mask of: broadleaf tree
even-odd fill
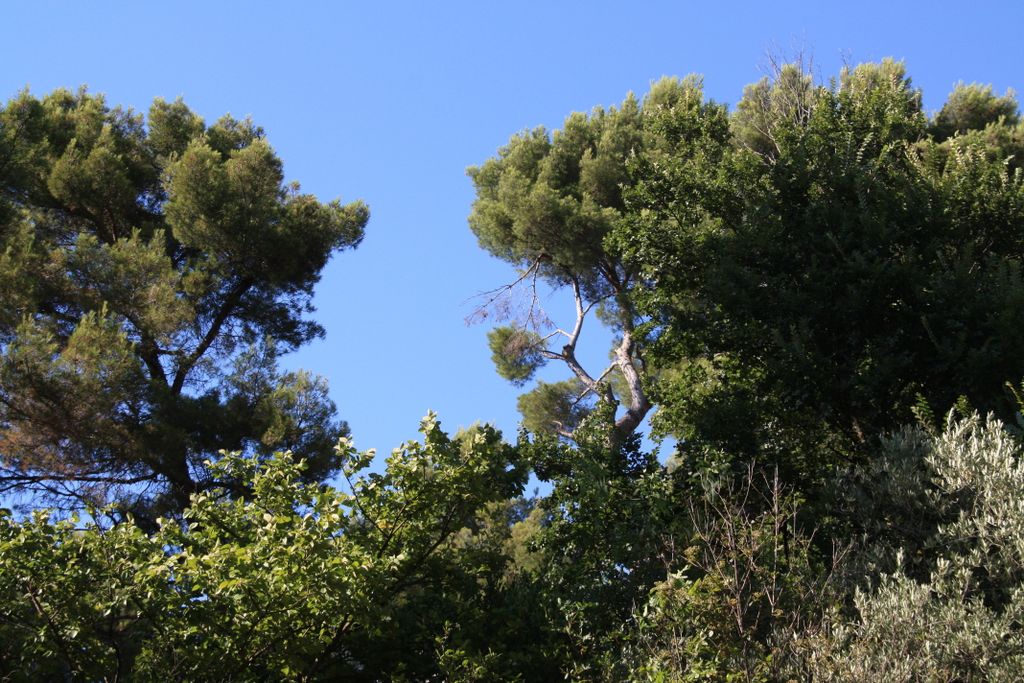
[[[515,451],[493,427],[479,426],[450,438],[431,414],[421,423],[422,441],[409,441],[389,454],[382,471],[367,472],[375,453],[357,451],[347,437],[339,440],[336,450],[346,489],[309,481],[305,461],[279,452],[259,460],[234,452],[208,464],[218,481],[242,483],[250,493],[245,497],[232,496],[230,489],[214,488],[192,494],[182,522],[161,518],[150,533],[127,521],[108,526],[92,519],[56,519],[44,510],[20,520],[0,509],[0,675],[6,680],[287,680],[418,681],[440,679],[439,662],[444,660],[446,617],[458,615],[460,582],[479,590],[477,580],[486,573],[470,564],[471,553],[456,542],[458,534],[489,506],[520,495],[526,476]],[[447,639],[463,641],[456,625],[450,626]]]
[[[313,288],[332,253],[359,244],[369,213],[362,203],[321,202],[285,181],[282,164],[255,123],[226,116],[210,126],[180,101],[154,100],[147,118],[129,109],[108,106],[103,96],[59,90],[40,98],[23,91],[0,110],[0,487],[92,502],[119,498],[130,507],[181,510],[191,494],[217,484],[204,462],[223,448],[268,453],[270,447],[291,448],[309,463],[308,476],[318,479],[337,466],[332,446],[348,427],[338,420],[323,380],[303,372],[280,372],[277,357],[323,334],[323,327],[308,319]]]
[[[679,435],[696,464],[724,459],[741,467],[751,458],[778,463],[812,479],[871,451],[872,438],[913,420],[917,406],[941,411],[964,396],[977,407],[1011,420],[1016,407],[1004,384],[1024,376],[1024,350],[1015,331],[1023,323],[1020,227],[1024,221],[1024,184],[1019,157],[1021,129],[1013,100],[976,86],[959,86],[932,122],[901,63],[888,60],[847,69],[830,85],[817,85],[795,65],[749,88],[730,120],[735,142],[721,159],[695,166],[682,156],[638,160],[634,185],[627,192],[628,217],[610,237],[639,276],[633,302],[651,321],[647,360],[658,369],[659,428]],[[721,192],[694,191],[692,183],[718,173]],[[941,132],[949,120],[955,131]]]

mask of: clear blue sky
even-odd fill
[[[904,60],[929,109],[938,109],[956,80],[992,83],[997,91],[1024,86],[1024,3],[1014,0],[969,4],[958,2],[616,2],[211,2],[18,2],[0,9],[0,94],[5,100],[27,85],[35,94],[86,84],[113,102],[145,111],[153,97],[182,98],[209,121],[223,114],[252,115],[285,162],[286,174],[322,198],[364,199],[373,213],[364,245],[332,260],[317,290],[317,318],[327,329],[327,338],[288,358],[288,365],[305,367],[328,377],[340,414],[351,422],[357,445],[388,450],[414,435],[419,418],[432,407],[448,428],[490,420],[514,439],[516,390],[492,372],[483,326],[465,326],[473,294],[511,279],[512,270],[478,249],[465,221],[473,196],[465,167],[483,162],[517,130],[542,125],[556,128],[569,112],[617,103],[631,90],[640,95],[660,75],[704,74],[707,93],[719,102],[736,103],[744,85],[762,77],[769,51],[812,53],[816,71],[827,80],[844,64],[893,57]],[[591,352],[599,363],[606,350],[597,344]]]

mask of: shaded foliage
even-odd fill
[[[651,317],[653,342],[644,358],[659,370],[655,396],[659,429],[683,437],[692,466],[715,468],[721,458],[741,462],[752,457],[782,466],[786,477],[819,478],[842,459],[863,454],[870,437],[910,421],[919,397],[932,406],[949,406],[962,394],[978,407],[1011,418],[1014,409],[1004,381],[1024,373],[1024,350],[1012,330],[1021,324],[1020,226],[1024,220],[1024,178],[995,153],[987,141],[999,135],[961,136],[942,144],[928,138],[928,121],[902,64],[889,61],[846,70],[832,87],[815,86],[791,68],[749,89],[732,120],[740,146],[719,148],[718,156],[694,165],[688,153],[635,164],[639,179],[626,196],[630,214],[611,236],[642,277],[643,289],[633,294],[639,310]]]
[[[928,433],[919,428],[904,430],[887,440],[880,464],[891,476],[875,478],[872,494],[883,494],[890,486],[902,490],[884,517],[866,514],[894,531],[865,552],[868,557],[888,557],[890,569],[878,575],[868,570],[858,583],[850,611],[835,611],[800,644],[797,671],[816,680],[856,681],[876,679],[899,681],[939,680],[1016,681],[1024,661],[1024,636],[1020,627],[1024,606],[1022,583],[1024,563],[1024,513],[1019,494],[1024,478],[1020,445],[995,418],[982,419],[977,413],[960,419],[952,412],[942,433]],[[913,470],[903,466],[908,452],[924,452]],[[921,529],[924,533],[903,534],[906,528]],[[922,529],[921,516],[934,522]]]

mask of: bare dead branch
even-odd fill
[[[467,325],[478,323],[488,318],[493,311],[500,321],[515,318],[513,300],[521,285],[526,282],[530,282],[530,302],[524,320],[524,326],[540,329],[549,326],[550,322],[539,305],[539,298],[537,294],[537,280],[540,266],[546,257],[538,256],[527,269],[522,271],[515,280],[494,289],[484,291],[471,298],[483,301],[464,319]]]

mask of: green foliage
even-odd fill
[[[640,106],[631,96],[618,109],[595,109],[591,116],[579,113],[568,116],[562,129],[551,136],[542,128],[519,134],[500,150],[498,157],[468,171],[478,193],[469,222],[482,247],[504,260],[523,267],[539,260],[541,273],[556,283],[566,283],[575,276],[593,290],[603,291],[623,276],[613,254],[606,253],[601,240],[621,217],[623,205],[621,185],[626,182],[625,159],[641,142]]]
[[[628,639],[622,654],[632,672],[631,681],[783,681],[783,667],[791,656],[794,631],[820,621],[823,613],[841,599],[844,587],[834,580],[837,558],[825,553],[813,541],[814,531],[805,531],[801,501],[779,478],[777,471],[766,472],[752,466],[745,475],[714,482],[706,479],[700,491],[677,495],[684,512],[672,528],[673,550],[666,578],[653,584],[646,601],[633,610]]]
[[[518,400],[524,429],[515,448],[485,425],[448,437],[431,414],[421,424],[422,439],[394,450],[379,470],[344,437],[322,378],[277,368],[278,356],[323,332],[304,316],[320,270],[335,249],[357,244],[367,217],[363,205],[324,204],[284,182],[283,167],[254,123],[226,118],[209,127],[181,102],[155,101],[147,120],[85,94],[22,95],[0,110],[0,451],[7,484],[60,486],[80,499],[121,502],[81,517],[0,512],[0,678],[7,680],[578,680],[582,681],[1015,680],[1024,664],[1024,514],[1020,392],[1005,380],[1024,377],[1022,243],[1024,134],[1013,98],[961,84],[931,122],[901,63],[889,60],[845,70],[825,87],[795,65],[749,87],[733,113],[705,99],[699,78],[663,79],[640,101],[569,117],[559,132],[523,132],[471,174],[477,193],[470,222],[483,247],[521,269],[519,281],[572,287],[577,323],[544,337],[543,325],[498,327],[487,336],[499,373],[521,386],[549,359],[564,362],[576,378],[537,386]],[[574,356],[584,319],[591,310],[616,334],[609,370],[591,376]],[[654,429],[679,438],[667,465],[641,449],[636,429],[651,407],[648,391],[658,404]],[[551,487],[544,497],[522,498],[528,470]],[[943,426],[935,410],[956,405]],[[320,483],[335,471],[343,488]]]
[[[543,525],[543,512],[530,500],[517,499],[488,505],[473,522],[454,537],[451,546],[452,564],[446,567],[447,589],[444,595],[433,593],[422,603],[425,612],[436,612],[440,603],[446,605],[450,611],[444,616],[451,621],[443,626],[443,637],[438,642],[438,663],[449,680],[460,680],[465,676],[495,680],[550,680],[561,677],[562,662],[554,644],[558,642],[558,624],[553,624],[544,610],[542,601],[546,588],[540,570],[544,555],[537,550],[535,541]]]
[[[532,432],[552,434],[571,435],[589,411],[590,403],[584,400],[585,388],[579,380],[572,379],[559,382],[551,383],[539,381],[534,389],[518,398],[518,408],[523,420],[523,426]]]
[[[997,420],[974,415],[959,420],[951,413],[944,432],[931,435],[921,430],[906,430],[889,441],[882,462],[896,461],[889,468],[891,481],[877,476],[878,495],[899,488],[900,495],[879,518],[895,530],[920,527],[919,516],[936,521],[923,541],[902,550],[899,535],[882,538],[876,551],[895,555],[895,570],[856,592],[851,616],[835,611],[822,627],[810,632],[801,647],[804,674],[823,680],[854,681],[882,679],[896,681],[941,680],[1015,681],[1024,663],[1024,633],[1020,630],[1024,611],[1024,506],[1019,495],[1024,479],[1020,446]],[[902,465],[908,451],[924,451],[921,476]]]
[[[982,130],[991,124],[998,124],[1012,126],[1018,123],[1019,117],[1018,105],[1013,92],[1009,90],[1003,97],[997,97],[992,91],[992,85],[984,86],[974,83],[968,85],[961,82],[956,84],[952,92],[932,123],[932,132],[936,139],[940,141],[973,130]]]
[[[870,680],[911,681],[951,680],[1007,682],[1018,680],[1024,662],[1019,625],[1023,607],[1020,596],[1000,614],[988,609],[981,600],[970,598],[976,591],[969,576],[945,564],[938,567],[927,583],[922,585],[902,574],[884,577],[872,593],[858,593],[854,603],[859,621],[852,624],[830,623],[823,634],[805,644],[807,661],[801,672],[816,679],[848,682]]]
[[[169,594],[166,576],[172,568],[160,544],[129,523],[102,530],[92,523],[80,528],[77,517],[58,521],[41,511],[18,523],[5,510],[0,518],[0,670],[6,679],[19,681],[71,679],[94,680],[131,671],[133,660],[149,641],[162,637],[153,616],[166,607]]]
[[[612,464],[628,445],[600,430],[612,400],[598,400],[596,414],[585,421],[568,413],[584,388],[605,399],[602,387],[582,386],[541,384],[519,402],[534,443],[526,447],[537,473],[556,487],[537,507],[548,517],[533,541],[554,628],[561,628],[563,669],[573,678],[665,680],[778,680],[815,629],[828,609],[845,619],[864,604],[852,589],[866,577],[901,576],[912,582],[929,582],[942,548],[935,535],[958,520],[959,510],[907,492],[932,485],[922,440],[885,440],[888,457],[877,457],[881,435],[952,404],[1015,416],[1017,408],[1005,379],[1024,375],[1020,337],[1022,298],[1020,226],[1024,221],[1021,130],[1013,97],[995,98],[990,89],[959,85],[943,110],[930,122],[902,63],[886,60],[845,70],[829,85],[819,85],[797,64],[749,87],[733,113],[704,99],[698,79],[657,82],[639,105],[630,97],[619,109],[571,116],[554,136],[538,130],[515,137],[497,158],[470,172],[478,192],[470,223],[484,248],[531,274],[582,288],[582,301],[600,304],[599,316],[632,344],[627,359],[658,408],[654,428],[680,440],[668,470],[655,468],[636,508],[608,492],[639,484]],[[1013,601],[974,574],[970,582],[933,583],[943,596],[974,585],[987,610]],[[503,375],[525,382],[543,356],[574,362],[571,344],[563,355],[546,348],[535,360],[509,354]],[[620,156],[597,144],[613,120],[632,148]],[[970,608],[952,617],[1013,627],[1014,618]],[[623,399],[634,387],[614,376],[603,387]],[[596,512],[643,517],[643,532]],[[937,638],[967,644],[938,632],[908,644],[908,652]],[[877,642],[892,640],[905,622],[899,619]],[[615,178],[616,192],[602,191],[596,178]],[[772,473],[774,485],[749,479],[761,470]],[[893,548],[907,547],[901,569],[895,564]],[[575,449],[544,433],[576,438]],[[839,640],[837,660],[855,646]],[[623,275],[616,285],[602,259]],[[856,546],[855,558],[840,561],[845,548]]]
[[[641,452],[637,436],[617,443],[607,407],[595,411],[578,429],[575,448],[551,436],[537,435],[532,443],[522,442],[519,446],[539,477],[552,485],[551,493],[536,503],[543,514],[543,524],[532,540],[537,552],[537,569],[544,588],[538,601],[560,638],[554,640],[564,673],[573,680],[622,680],[627,672],[622,652],[628,635],[623,627],[634,605],[643,600],[650,586],[665,573],[662,554],[671,513],[671,481],[653,454]]]
[[[500,375],[517,386],[521,386],[530,380],[538,369],[546,362],[541,352],[544,347],[543,341],[536,332],[512,326],[496,327],[488,333],[488,340],[492,353],[492,359]]]
[[[426,592],[439,610],[446,604],[445,576],[459,564],[451,557],[453,536],[487,506],[519,494],[524,476],[497,432],[484,426],[451,441],[431,415],[422,424],[423,443],[409,442],[389,455],[384,473],[364,473],[374,453],[359,453],[344,439],[337,444],[343,472],[351,483],[351,493],[304,481],[305,464],[284,453],[259,461],[231,453],[208,465],[213,476],[249,491],[244,497],[229,497],[223,488],[195,494],[181,524],[164,519],[150,536],[131,523],[103,526],[71,519],[59,522],[43,511],[21,522],[4,513],[0,527],[0,673],[15,680],[70,677],[96,680],[103,678],[217,680],[380,680],[423,680],[436,674],[435,642],[443,631],[420,597]],[[439,661],[449,667],[451,652]]]
[[[217,484],[202,463],[220,449],[250,448],[266,453],[276,437],[310,463],[309,476],[320,477],[337,467],[331,446],[347,427],[338,421],[321,379],[277,372],[275,357],[323,334],[322,327],[305,318],[318,275],[333,251],[358,245],[369,215],[364,204],[323,203],[284,181],[283,166],[255,124],[226,117],[209,127],[181,102],[154,101],[147,120],[133,111],[109,107],[102,96],[58,90],[40,99],[24,92],[0,109],[0,374],[0,473],[5,485],[97,503],[115,499],[138,511],[181,511],[191,493]],[[255,359],[242,359],[252,345],[260,347]],[[253,376],[238,378],[241,366]]]
[[[720,453],[739,464],[752,457],[784,468],[783,477],[822,481],[842,457],[866,456],[870,437],[910,421],[920,395],[931,405],[948,406],[963,394],[977,407],[1009,418],[1013,409],[1003,385],[1007,377],[1024,376],[1024,349],[1012,329],[1022,323],[1019,226],[1024,218],[1024,178],[1000,155],[1016,134],[1006,119],[981,133],[939,144],[927,138],[928,122],[901,63],[889,61],[846,70],[832,87],[812,87],[807,76],[789,66],[776,79],[750,87],[731,121],[738,144],[695,145],[693,134],[682,136],[678,153],[635,161],[636,181],[625,193],[627,216],[610,235],[644,285],[632,295],[638,311],[650,317],[653,340],[644,357],[659,379],[651,388],[660,430],[685,438],[691,468],[715,467]]]
[[[788,127],[804,125],[810,116],[817,94],[811,75],[805,72],[800,64],[784,64],[772,80],[766,77],[746,87],[733,115],[732,128],[739,143],[763,156],[770,158],[779,152],[774,141],[776,137],[782,136]]]
[[[469,222],[483,249],[521,269],[520,282],[537,275],[555,287],[572,286],[578,315],[572,332],[558,330],[567,338],[561,352],[543,349],[539,356],[563,361],[594,394],[602,377],[587,373],[574,356],[585,315],[597,305],[600,319],[617,333],[614,366],[627,386],[627,415],[617,423],[624,437],[635,430],[651,407],[644,390],[643,337],[634,333],[640,318],[631,297],[637,282],[636,269],[622,259],[624,244],[611,238],[632,217],[627,198],[636,181],[635,163],[659,164],[687,144],[702,159],[706,146],[722,146],[729,135],[724,107],[703,102],[701,80],[691,77],[682,80],[666,78],[654,84],[642,103],[630,94],[618,108],[595,108],[591,114],[574,113],[566,119],[562,129],[550,134],[542,128],[519,134],[482,166],[468,169],[477,192]],[[499,373],[521,385],[542,358],[495,352]],[[553,387],[541,385],[536,396],[521,400],[521,408],[536,409],[541,396],[551,398]],[[525,418],[532,425],[568,424],[564,411],[540,422],[535,412]],[[518,339],[509,332],[496,332],[490,337],[492,352]],[[513,343],[512,348],[539,348],[532,336],[529,343]],[[610,402],[618,400],[606,389],[597,398]],[[528,322],[536,323],[533,309]]]

